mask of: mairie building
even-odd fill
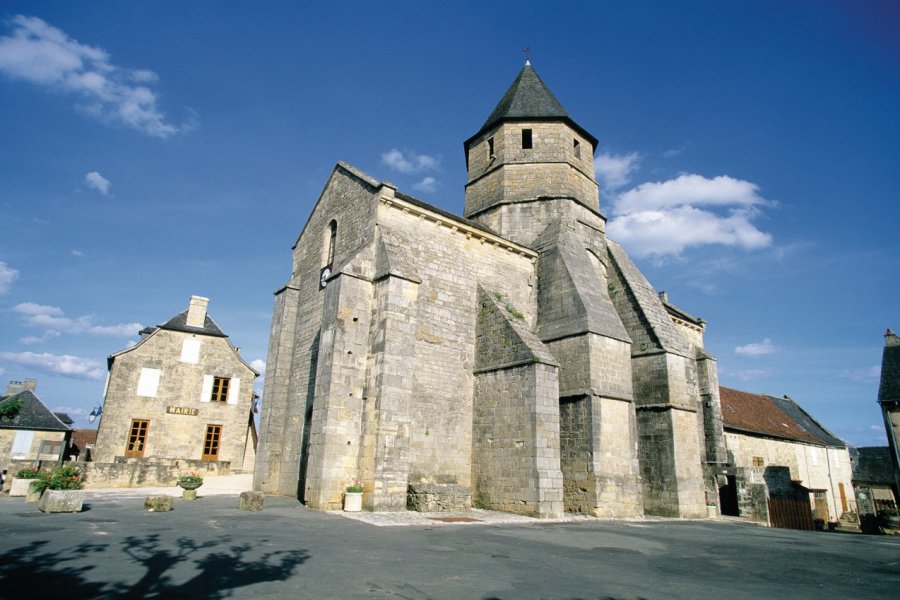
[[[527,62],[487,120],[464,144],[468,173],[464,214],[460,217],[421,201],[342,162],[336,165],[292,250],[293,268],[286,285],[276,292],[254,485],[266,493],[296,496],[312,508],[339,509],[347,485],[360,481],[365,510],[456,510],[470,506],[544,517],[576,512],[602,517],[627,517],[648,514],[703,518],[717,503],[721,469],[726,461],[716,362],[703,347],[704,322],[673,306],[652,287],[621,246],[606,238],[593,162],[598,140],[569,115]]]

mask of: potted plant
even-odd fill
[[[84,482],[84,476],[80,469],[74,466],[67,465],[54,468],[52,471],[40,471],[37,481],[33,484],[35,489],[41,493],[40,499],[38,503],[38,509],[43,512],[78,512],[82,510],[84,494],[83,488]]]
[[[880,510],[878,514],[882,522],[882,526],[888,529],[900,530],[900,511],[896,508],[887,507]]]
[[[197,490],[203,483],[203,478],[197,472],[190,472],[189,474],[179,476],[176,482],[178,486],[183,489],[182,498],[186,500],[195,500],[197,497]]]
[[[358,480],[354,480],[352,484],[346,487],[343,510],[347,512],[360,512],[362,508],[362,496],[363,486]]]
[[[25,468],[18,471],[12,479],[11,486],[9,494],[11,497],[26,496],[30,484],[38,479],[38,470],[31,468]]]

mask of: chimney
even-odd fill
[[[191,296],[186,321],[186,325],[190,327],[203,328],[205,323],[206,313],[209,300],[208,298],[197,296]]]
[[[660,300],[664,303],[668,304],[669,302],[667,291],[662,291],[658,293]]]
[[[900,346],[900,339],[889,327],[885,332],[885,346]]]
[[[4,395],[7,396],[15,395],[27,390],[32,392],[36,389],[37,380],[33,379],[25,379],[24,382],[12,380],[8,384]]]

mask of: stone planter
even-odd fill
[[[42,494],[42,490],[38,489],[38,480],[34,480],[29,484],[27,493],[24,500],[28,503],[34,503],[39,502],[40,498]]]
[[[13,478],[11,483],[11,487],[9,493],[10,497],[22,497],[27,495],[28,489],[31,482],[38,481],[35,479]]]
[[[889,529],[900,530],[900,516],[885,516],[884,519],[885,527]]]
[[[346,512],[360,512],[362,509],[362,492],[345,492],[343,510]]]
[[[195,490],[202,486],[202,482],[186,482],[178,481],[177,484],[180,487],[185,490]]]
[[[55,490],[45,489],[38,503],[38,509],[42,512],[48,513],[71,512],[79,512],[82,510],[84,495],[84,490]]]

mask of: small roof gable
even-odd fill
[[[229,337],[221,331],[221,330],[208,314],[204,318],[204,326],[201,328],[186,325],[188,310],[185,310],[169,320],[165,324],[159,325],[159,329],[179,331],[190,333],[220,337]]]
[[[773,398],[769,396],[744,392],[720,386],[720,403],[725,428],[819,445],[826,444],[799,425],[787,414],[778,407]]]
[[[97,429],[74,429],[72,435],[71,440],[71,444],[81,449],[83,449],[90,445],[96,444],[97,434]]]
[[[0,397],[0,404],[15,399],[21,400],[22,405],[18,413],[12,420],[0,420],[0,428],[12,429],[33,430],[67,431],[71,429],[44,405],[42,401],[30,390],[26,390],[13,395]]]
[[[595,150],[598,140],[575,122],[540,78],[529,62],[526,63],[479,131],[465,142],[467,147],[470,141],[501,122],[513,120],[554,120],[565,121],[590,141]]]

